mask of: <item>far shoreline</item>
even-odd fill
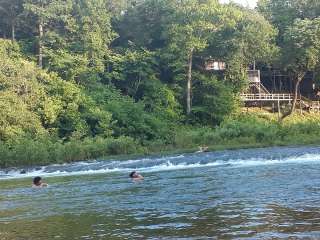
[[[192,154],[198,152],[198,147],[185,148],[173,149],[173,146],[168,145],[164,146],[165,150],[159,151],[150,152],[143,154],[125,154],[102,156],[97,158],[89,159],[81,159],[73,161],[67,161],[59,163],[53,163],[34,165],[19,165],[19,164],[5,168],[0,168],[0,170],[15,169],[27,169],[39,167],[48,166],[55,164],[68,164],[78,162],[103,161],[110,161],[115,160],[119,161],[134,160],[142,158],[148,158],[165,157],[183,154]],[[276,142],[275,144],[263,143],[245,143],[243,144],[239,143],[212,145],[207,145],[208,150],[202,153],[210,152],[212,153],[220,151],[254,149],[259,149],[277,147],[291,147],[316,146],[320,146],[318,139],[310,139],[303,142]]]

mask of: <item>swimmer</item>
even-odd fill
[[[38,176],[39,177],[35,177],[33,180],[33,184],[32,187],[36,187],[37,188],[42,187],[46,187],[49,185],[46,183],[42,182],[42,178]]]
[[[208,147],[206,146],[199,146],[199,151],[195,152],[197,153],[208,152]]]
[[[130,176],[131,179],[136,180],[143,180],[144,178],[144,177],[135,171],[131,172],[129,176]]]

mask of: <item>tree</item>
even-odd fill
[[[137,4],[138,3],[142,1],[140,0],[105,0],[108,10],[112,15],[113,18],[117,19],[117,20],[129,10],[134,8]],[[143,2],[146,0],[142,0]]]
[[[19,17],[23,10],[22,0],[9,0],[11,1],[5,0],[0,0],[0,13],[2,16],[2,20],[6,26],[10,28],[11,30],[11,38],[14,42],[15,38],[16,32],[16,27],[17,21]]]
[[[294,96],[292,106],[289,112],[284,114],[283,117],[284,118],[294,112],[296,105],[300,84],[304,77],[309,71],[313,71],[320,67],[320,18],[316,18],[312,20],[308,19],[300,20],[302,19],[297,19],[292,26],[287,29],[284,34],[284,45],[282,49],[282,63],[284,68],[288,71],[291,78],[295,85],[294,90]]]
[[[308,18],[312,19],[318,17],[320,14],[320,2],[315,0],[285,0],[287,1],[281,0],[259,0],[257,8],[259,12],[263,14],[269,21],[279,29],[280,35],[279,33],[280,41],[285,31],[288,26],[292,25],[297,18],[303,19]]]
[[[36,24],[38,29],[38,65],[41,69],[43,66],[44,44],[44,39],[46,32],[46,27],[50,27],[54,26],[54,22],[64,21],[66,16],[70,10],[70,6],[71,0],[63,1],[65,0],[24,0],[24,8],[27,15],[35,16],[36,20]]]
[[[157,63],[155,59],[154,53],[147,50],[141,49],[143,50],[128,50],[121,54],[113,54],[109,56],[108,61],[109,72],[105,74],[106,79],[107,83],[111,83],[123,92],[124,94],[134,98],[136,101],[141,100],[146,93],[142,91],[143,86],[148,82],[158,81],[157,75]]]
[[[219,19],[219,10],[218,12],[219,5],[217,1],[211,0],[207,1],[189,0],[188,1],[184,1],[177,5],[174,22],[168,26],[167,32],[168,42],[168,52],[175,61],[174,66],[183,76],[187,78],[186,95],[186,112],[188,116],[191,112],[191,108],[192,74],[194,54],[202,51],[207,47],[209,36],[217,30],[220,24]]]
[[[223,121],[225,117],[229,115],[236,109],[237,103],[231,88],[230,85],[210,75],[210,77],[198,74],[195,74],[195,79],[199,80],[195,83],[194,91],[193,110],[192,112],[196,121],[203,124],[214,126],[219,125]]]
[[[283,118],[293,113],[295,109],[300,85],[301,82],[308,71],[316,71],[318,67],[319,56],[317,58],[318,50],[319,33],[318,28],[319,19],[317,18],[320,14],[320,2],[312,0],[290,0],[286,1],[276,0],[260,0],[258,3],[258,10],[271,22],[279,29],[278,44],[281,49],[281,56],[276,63],[280,69],[287,73],[294,85],[294,93],[293,102],[290,110],[283,115]]]
[[[116,33],[112,30],[111,21],[111,15],[107,7],[105,0],[81,0],[77,1],[72,1],[72,14],[68,17],[66,22],[63,26],[63,32],[56,28],[54,33],[46,37],[52,37],[52,41],[47,44],[48,64],[49,70],[58,72],[61,77],[67,80],[75,81],[80,84],[93,84],[101,80],[101,76],[105,73],[105,63],[107,58],[110,53],[110,45],[116,36]]]
[[[111,135],[110,127],[111,113],[101,109],[92,98],[85,93],[82,88],[75,84],[70,82],[64,81],[55,74],[47,72],[36,67],[34,63],[24,60],[21,55],[17,44],[7,40],[0,40],[0,104],[3,110],[1,113],[0,122],[2,122],[0,129],[0,139],[6,139],[10,136],[29,134],[29,137],[42,132],[50,132],[51,136],[56,137],[56,133],[61,139],[80,138],[90,136],[100,136],[107,137]]]
[[[175,10],[176,5],[174,1],[168,0],[146,0],[143,4],[139,4],[137,7],[128,8],[124,15],[120,20],[116,22],[115,27],[119,33],[119,37],[114,44],[117,46],[127,47],[133,44],[138,47],[145,48],[149,50],[154,50],[159,49],[164,47],[165,43],[165,28],[172,22]]]
[[[217,59],[226,62],[228,67],[225,73],[225,79],[230,83],[229,87],[231,87],[235,93],[241,92],[248,82],[247,79],[247,69],[253,62],[265,64],[271,64],[278,55],[279,50],[276,43],[277,30],[261,15],[253,11],[245,9],[232,5],[228,5],[224,7],[224,14],[223,27],[209,38],[209,45],[205,52],[205,56]]]

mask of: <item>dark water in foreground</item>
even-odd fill
[[[67,165],[57,165],[35,170],[29,169],[28,175],[22,175],[15,171],[0,172],[0,239],[26,239],[30,240],[45,239],[173,239],[320,239],[320,147],[303,147],[301,148],[274,148],[251,150],[229,151],[195,154],[161,158],[121,161],[97,161]],[[35,175],[43,175],[51,186],[45,189],[30,189],[30,178]],[[145,176],[145,180],[140,182],[131,182],[126,175],[133,169],[137,169]]]

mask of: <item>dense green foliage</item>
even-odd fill
[[[259,142],[271,140],[265,134],[281,131],[287,127],[271,122],[265,128],[260,119],[244,118],[230,120],[230,116],[240,110],[239,95],[247,85],[246,69],[254,62],[263,66],[278,63],[284,70],[294,72],[296,61],[304,61],[298,74],[319,70],[319,4],[312,1],[310,8],[296,0],[287,6],[276,0],[260,0],[257,12],[234,4],[224,5],[215,0],[137,0],[0,0],[0,166],[70,161],[94,158],[108,155],[151,152],[173,147],[189,148],[195,144],[211,144],[245,138]],[[206,60],[224,61],[227,66],[226,71],[205,71]],[[251,129],[249,137],[244,131],[245,126]],[[287,51],[294,46],[298,51]],[[300,20],[301,10],[305,19]],[[206,130],[198,130],[201,125]],[[280,5],[282,12],[277,9]]]

